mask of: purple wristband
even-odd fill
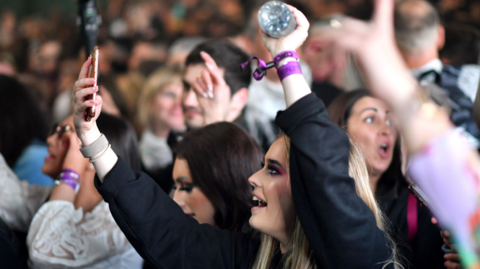
[[[284,51],[280,53],[273,59],[273,62],[275,63],[275,67],[276,65],[277,67],[280,62],[281,61],[286,58],[294,58],[298,60],[298,56],[296,52],[294,51]]]
[[[62,179],[71,179],[75,181],[76,182],[80,182],[79,174],[74,170],[72,169],[65,168],[64,170],[63,168],[57,179],[61,180]]]
[[[72,180],[62,179],[58,180],[56,180],[56,185],[65,184],[71,187],[75,192],[75,194],[78,190],[79,183],[76,182]]]
[[[284,78],[290,75],[297,74],[302,74],[301,68],[300,67],[299,62],[293,61],[291,62],[289,62],[286,64],[277,69],[277,73],[281,81],[283,81]]]

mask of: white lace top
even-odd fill
[[[4,157],[0,153],[0,217],[11,229],[19,231],[26,232],[34,215],[42,204],[47,198],[54,187],[47,187],[35,185],[31,185],[26,181],[19,180],[15,174],[6,163]]]
[[[143,260],[130,244],[114,220],[107,205],[103,200],[90,212],[84,214],[82,208],[75,209],[71,202],[57,200],[45,203],[34,216],[27,237],[27,242],[32,268],[80,268],[103,269],[107,268],[118,269],[138,269],[142,267]]]

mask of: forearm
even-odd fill
[[[63,184],[59,184],[61,185],[56,186],[53,190],[49,200],[51,201],[58,200],[62,200],[67,201],[73,203],[75,199],[75,191],[69,185]]]
[[[302,74],[293,74],[283,79],[282,83],[284,90],[285,99],[287,108],[302,98],[311,93],[311,90],[305,78]]]
[[[97,159],[93,163],[97,174],[102,184],[105,177],[112,169],[116,163],[118,159],[118,157],[113,150],[109,147],[105,153],[103,153],[103,150],[94,155],[91,159]],[[89,132],[80,134],[79,137],[84,147],[88,146],[97,140],[101,135],[96,123],[93,128]],[[101,155],[100,159],[98,157]]]
[[[427,96],[422,87],[415,81],[405,82],[404,87],[408,87],[401,93],[397,94],[394,92],[399,92],[403,90],[396,85],[392,85],[391,96],[386,100],[392,107],[399,120],[400,125],[400,129],[405,140],[409,154],[414,154],[426,146],[432,139],[442,135],[454,127],[453,126],[446,111],[440,108],[432,101],[428,98],[421,96]],[[414,78],[409,76],[412,80]],[[407,96],[405,92],[409,94]]]

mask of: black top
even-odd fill
[[[434,269],[445,268],[444,263],[443,252],[441,248],[443,241],[440,235],[440,229],[430,221],[432,217],[428,210],[424,208],[417,202],[417,233],[411,245],[408,238],[409,230],[407,216],[409,190],[405,180],[402,176],[396,179],[390,178],[382,178],[379,182],[377,190],[377,200],[382,210],[387,216],[390,221],[394,239],[399,247],[402,255],[406,262],[403,263],[405,268],[426,269]]]
[[[290,167],[290,174],[292,193],[296,211],[306,235],[314,252],[318,268],[381,268],[390,255],[387,241],[382,231],[378,229],[373,213],[356,193],[354,181],[348,176],[349,141],[345,132],[329,121],[324,105],[313,93],[298,101],[285,111],[277,115],[276,124],[291,138]],[[101,184],[97,176],[94,182],[98,190],[110,207],[111,212],[117,223],[128,239],[143,258],[149,261],[159,268],[252,268],[260,243],[259,239],[237,232],[222,230],[206,224],[199,225],[195,219],[187,217],[176,203],[162,191],[154,181],[143,173],[134,173],[125,162],[120,159]]]

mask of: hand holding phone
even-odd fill
[[[98,63],[99,51],[98,46],[95,46],[91,52],[89,57],[92,57],[92,63],[89,69],[88,77],[90,78],[94,78],[96,83],[92,86],[95,87],[97,86],[98,70]],[[95,117],[95,106],[94,106],[87,108],[85,111],[85,120],[87,121],[91,121],[91,119]],[[87,96],[86,98],[87,100],[91,99],[95,100],[96,94],[97,93],[93,93],[93,94]]]

